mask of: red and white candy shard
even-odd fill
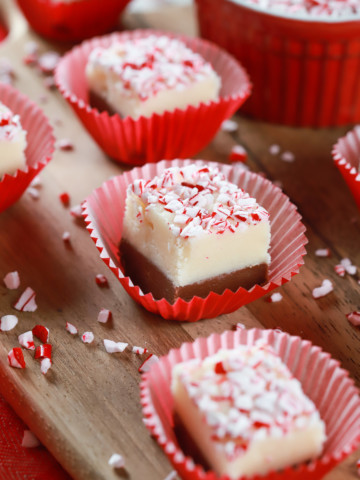
[[[281,159],[282,160],[289,163],[294,162],[295,158],[295,154],[289,151],[286,151],[282,153],[280,157]]]
[[[315,251],[315,255],[319,257],[329,257],[331,256],[331,252],[329,248],[324,248],[322,249],[318,249]]]
[[[360,311],[355,311],[348,314],[346,314],[346,316],[348,320],[352,325],[356,326],[360,326]]]
[[[19,275],[17,271],[13,271],[15,272],[10,272],[7,274],[5,276],[3,280],[5,285],[8,289],[17,289],[20,285],[20,279]]]
[[[357,267],[353,265],[350,259],[346,258],[345,258],[340,261],[341,265],[345,268],[346,272],[350,275],[355,275],[357,271]]]
[[[129,343],[121,342],[116,342],[108,339],[104,339],[104,345],[107,352],[108,353],[113,353],[122,352],[127,348],[128,344]]]
[[[245,325],[242,323],[238,322],[235,326],[235,330],[242,330],[246,329]]]
[[[101,287],[107,287],[108,285],[108,281],[106,277],[102,274],[97,274],[95,278],[96,283]]]
[[[35,346],[33,338],[33,334],[32,331],[28,331],[21,334],[18,337],[19,344],[23,347],[29,350],[35,350]]]
[[[273,293],[269,298],[269,302],[271,303],[275,303],[281,301],[283,297],[282,297],[281,293],[277,292]]]
[[[30,187],[28,189],[27,187],[27,192],[32,198],[36,200],[40,197],[40,193],[39,192],[36,188]]]
[[[231,152],[229,156],[229,160],[232,162],[246,162],[248,159],[248,154],[245,148],[241,145],[236,145],[232,147]]]
[[[41,362],[40,367],[41,373],[45,375],[51,367],[52,366],[52,362],[50,358],[44,358],[40,360],[42,361]]]
[[[11,367],[18,368],[22,369],[26,367],[26,366],[23,353],[20,347],[14,347],[8,354],[8,358],[9,364]]]
[[[62,236],[62,240],[65,242],[70,242],[70,232],[67,231],[63,233]]]
[[[106,323],[111,319],[112,315],[111,311],[107,309],[101,309],[101,310],[98,315],[98,319],[97,317],[98,322],[102,323]]]
[[[75,205],[70,209],[70,213],[73,217],[78,218],[82,218],[82,209],[81,205]]]
[[[36,293],[29,287],[26,288],[26,289],[19,298],[14,305],[14,308],[19,311],[29,312],[33,312],[37,310],[37,305],[35,301],[35,299]]]
[[[78,329],[72,324],[68,322],[66,322],[66,329],[70,334],[75,335],[78,333]]]
[[[52,345],[50,344],[42,344],[44,345],[37,346],[35,351],[35,355],[34,358],[37,359],[41,359],[46,358],[51,359],[52,355]]]
[[[318,298],[325,296],[331,292],[333,291],[333,286],[331,281],[327,279],[324,279],[321,286],[319,287],[314,288],[312,292],[313,297],[317,299]]]
[[[41,178],[40,175],[38,175],[31,181],[30,186],[34,188],[40,187],[42,184]]]
[[[238,126],[237,122],[229,119],[224,121],[223,121],[221,125],[221,130],[227,132],[232,133],[230,132],[235,132],[238,130]]]
[[[94,340],[94,334],[92,332],[88,331],[86,333],[85,331],[81,337],[83,343],[88,343],[88,344],[93,342]]]
[[[345,276],[346,271],[344,266],[340,264],[336,265],[335,264],[334,269],[335,271],[338,276],[343,277]]]
[[[18,322],[18,318],[14,315],[6,315],[0,318],[0,331],[4,331],[3,332],[12,330],[17,324]]]
[[[132,347],[132,352],[136,354],[141,355],[148,352],[148,349],[143,347],[135,346]]]
[[[61,202],[65,207],[69,206],[70,202],[70,195],[66,192],[65,192],[61,194],[60,193],[59,198]]]
[[[159,359],[156,355],[152,354],[150,354],[150,356],[146,358],[144,362],[142,363],[138,369],[139,373],[145,373],[149,371],[153,364],[157,363],[159,360]]]
[[[109,465],[114,468],[123,468],[125,465],[125,461],[122,455],[115,453],[113,453],[108,462]]]
[[[38,65],[41,71],[46,74],[52,74],[54,71],[61,57],[60,56],[57,52],[53,51],[49,51],[41,55],[38,59]]]
[[[21,444],[22,447],[27,448],[35,448],[39,446],[41,444],[40,443],[37,437],[29,430],[24,430],[23,438]]]
[[[42,325],[36,325],[32,330],[33,335],[39,339],[42,343],[47,343],[49,339],[49,329],[46,327]]]

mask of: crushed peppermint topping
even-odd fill
[[[221,234],[228,232],[244,231],[251,225],[255,225],[264,220],[268,221],[269,215],[265,209],[257,204],[255,199],[238,186],[229,182],[217,167],[205,166],[198,166],[193,164],[183,167],[173,167],[165,170],[162,175],[149,180],[138,179],[132,184],[128,186],[128,195],[134,195],[138,197],[140,205],[137,220],[141,223],[149,212],[160,208],[165,217],[172,233],[185,239],[203,234]]]
[[[104,339],[104,346],[107,353],[113,353],[122,352],[127,348],[128,344],[129,343],[121,342],[116,342],[108,339]]]
[[[78,333],[78,329],[72,324],[68,322],[66,322],[66,327],[65,327],[68,332],[72,335],[76,335]]]
[[[5,276],[3,280],[5,285],[8,289],[17,289],[20,285],[20,279],[19,275],[17,271],[13,271],[15,272],[10,272],[7,274]]]
[[[14,305],[14,308],[19,311],[29,312],[33,312],[37,310],[37,305],[35,299],[36,294],[32,288],[28,286],[19,298]]]
[[[232,147],[229,157],[230,162],[243,162],[243,163],[247,162],[248,158],[248,154],[246,150],[242,145],[238,144]]]
[[[17,324],[18,322],[18,318],[14,315],[5,315],[0,318],[0,331],[4,331],[3,332],[12,330]]]
[[[165,36],[150,35],[145,38],[134,38],[130,40],[115,42],[108,47],[97,47],[90,54],[87,69],[88,73],[92,70],[106,72],[109,77],[116,77],[116,88],[122,96],[130,97],[135,94],[139,96],[140,100],[144,101],[160,92],[172,89],[183,90],[195,82],[201,81],[206,78],[213,70],[210,64],[206,62],[201,56],[190,49],[181,41]]]
[[[329,248],[324,248],[322,249],[318,249],[315,251],[315,255],[319,257],[329,257],[331,256],[331,252]]]
[[[269,298],[269,302],[271,303],[275,303],[281,301],[283,297],[280,292],[276,292],[272,294]]]
[[[274,144],[270,145],[269,149],[269,153],[272,155],[278,155],[280,153],[281,149],[279,145],[277,144]]]
[[[225,132],[230,132],[228,133],[236,132],[238,129],[238,125],[236,121],[229,119],[225,120],[224,120],[221,125],[221,130]]]
[[[270,346],[262,343],[254,345],[243,345],[231,350],[221,350],[216,354],[203,360],[193,359],[175,367],[174,375],[184,388],[211,431],[212,437],[217,449],[221,450],[230,461],[244,455],[250,443],[272,437],[283,437],[295,429],[305,429],[319,421],[319,415],[313,402],[303,393],[300,382],[294,378],[288,368]]]
[[[346,274],[345,267],[343,265],[339,264],[337,265],[335,265],[334,268],[336,274],[341,277],[345,277],[345,272]]]
[[[33,335],[37,338],[43,343],[47,343],[49,340],[49,330],[47,327],[38,324],[34,327],[33,327],[32,331]]]
[[[51,367],[52,366],[52,362],[51,359],[46,357],[47,358],[42,358],[40,361],[40,369],[42,374],[45,375]]]
[[[19,138],[23,131],[20,121],[20,117],[18,114],[14,114],[7,106],[0,102],[0,141],[14,141]]]
[[[19,343],[22,347],[27,349],[30,350],[35,350],[35,346],[33,338],[33,334],[31,330],[30,331],[24,332],[25,333],[19,335],[18,338]]]
[[[107,323],[112,317],[112,313],[110,310],[106,309],[101,309],[98,315],[98,319],[97,317],[98,322],[103,323]]]
[[[92,332],[88,331],[86,333],[85,331],[81,337],[83,343],[92,343],[94,340],[94,334]]]
[[[115,453],[113,453],[108,462],[109,465],[114,468],[119,469],[124,467],[125,465],[125,461],[122,455]]]
[[[357,267],[353,265],[350,259],[348,258],[343,258],[340,263],[344,268],[347,274],[348,273],[350,275],[355,275],[357,272]]]
[[[331,281],[327,279],[324,279],[321,286],[319,287],[314,288],[312,292],[313,297],[316,299],[327,295],[333,291],[333,286]]]
[[[107,278],[102,274],[97,274],[95,278],[96,284],[100,286],[101,287],[107,287],[109,286]]]
[[[132,352],[138,355],[141,355],[148,352],[148,349],[143,347],[137,346],[133,346],[132,348]]]
[[[14,347],[8,354],[8,361],[10,366],[16,368],[22,369],[26,367],[26,366],[23,353],[20,347]]]

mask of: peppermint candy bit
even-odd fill
[[[352,325],[356,326],[360,326],[360,311],[355,311],[348,314],[346,314],[346,316],[348,320]]]
[[[97,317],[98,322],[103,323],[107,323],[112,317],[112,313],[110,310],[106,309],[101,309],[101,310],[98,315],[98,319]]]
[[[59,140],[56,143],[56,148],[57,148],[62,151],[73,151],[74,149],[74,145],[70,139],[64,138]]]
[[[81,219],[82,217],[82,209],[81,205],[76,205],[70,209],[70,214],[74,217],[78,219]]]
[[[10,272],[6,274],[3,280],[6,287],[7,288],[12,290],[13,289],[17,289],[20,285],[20,279],[19,275],[17,271],[13,271],[15,272]]]
[[[14,315],[6,315],[0,318],[0,331],[4,331],[3,332],[12,330],[17,324],[18,322],[18,318]]]
[[[41,359],[46,358],[51,359],[52,355],[52,345],[50,344],[44,344],[37,347],[36,347],[34,359]]]
[[[141,347],[137,346],[133,346],[132,348],[132,352],[138,355],[140,355],[144,354],[148,352],[148,349],[146,348]]]
[[[49,329],[46,327],[42,325],[36,325],[32,330],[33,335],[38,338],[41,342],[45,344],[48,342],[49,338]]]
[[[269,148],[269,153],[274,156],[279,154],[281,149],[280,150],[280,146],[277,144],[272,144]]]
[[[102,274],[97,274],[95,278],[96,284],[103,288],[109,286],[107,278]]]
[[[62,236],[62,240],[66,243],[70,243],[70,232],[67,231],[63,233]]]
[[[324,248],[322,249],[318,249],[315,251],[315,255],[319,257],[329,257],[331,256],[331,252],[329,248]]]
[[[70,203],[70,196],[67,192],[63,192],[63,193],[59,195],[59,198],[61,202],[64,206],[64,207],[68,207]]]
[[[282,153],[280,158],[285,162],[290,163],[294,162],[295,161],[295,157],[294,153],[293,153],[289,151],[286,151]]]
[[[65,327],[68,332],[72,335],[76,335],[78,333],[78,329],[72,324],[68,322],[66,322],[66,327]]]
[[[52,51],[50,51],[41,55],[38,59],[38,66],[43,73],[48,74],[52,74],[54,71],[60,59],[60,55],[56,52]]]
[[[275,303],[280,301],[284,298],[283,297],[280,292],[274,292],[268,299],[268,301],[271,303]]]
[[[242,323],[238,322],[235,326],[235,330],[242,330],[246,329],[245,325]]]
[[[29,350],[35,350],[35,346],[33,338],[33,334],[32,331],[28,331],[21,334],[18,337],[19,344],[23,347]]]
[[[86,333],[85,331],[81,337],[83,343],[89,344],[93,342],[94,340],[94,334],[92,332],[88,331]]]
[[[19,311],[29,312],[33,312],[37,310],[37,306],[35,300],[36,293],[31,289],[33,288],[28,287],[26,289],[19,298],[14,305],[14,308]]]
[[[327,279],[324,279],[321,286],[313,289],[312,294],[315,299],[325,296],[331,292],[333,291],[333,286],[331,281]]]
[[[335,273],[340,277],[345,277],[345,267],[343,265],[339,264],[334,266]]]
[[[108,339],[104,339],[104,343],[105,349],[107,353],[113,353],[122,352],[127,348],[128,344],[129,343],[120,342],[116,342]]]
[[[27,448],[35,448],[39,446],[41,444],[40,443],[37,437],[29,430],[24,430],[23,438],[21,444],[22,447]]]
[[[125,464],[125,462],[123,456],[119,454],[115,453],[114,452],[108,461],[108,465],[116,469],[124,468]]]
[[[9,364],[11,367],[18,368],[22,369],[26,367],[26,366],[23,353],[20,347],[14,347],[8,354],[8,358]]]
[[[31,197],[31,198],[35,200],[39,199],[40,195],[39,191],[36,188],[30,187],[27,188],[27,192]]]
[[[229,157],[230,162],[240,162],[244,163],[247,162],[248,158],[248,154],[245,148],[241,145],[236,145],[232,147]]]
[[[223,121],[221,125],[221,130],[225,132],[236,132],[238,129],[238,124],[234,121],[229,119],[224,121]]]
[[[156,355],[152,354],[150,354],[140,366],[138,369],[139,373],[145,373],[149,371],[153,364],[157,363],[159,360],[159,359]]]
[[[41,373],[45,375],[51,367],[52,366],[52,362],[50,358],[44,358],[42,359],[41,360],[40,367]]]

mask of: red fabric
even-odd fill
[[[62,468],[46,449],[42,446],[35,448],[25,448],[21,446],[24,430],[27,428],[0,394],[0,479],[5,480],[17,480],[21,479],[32,480],[71,480],[71,478]]]

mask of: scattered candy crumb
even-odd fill
[[[36,188],[40,187],[42,185],[42,181],[41,180],[40,175],[38,175],[31,181],[30,185],[31,187]]]
[[[59,139],[56,143],[56,148],[62,151],[72,151],[74,150],[74,146],[73,142],[69,139],[65,138],[61,139]]]
[[[341,260],[341,264],[345,269],[346,273],[347,273],[350,275],[355,275],[357,272],[357,267],[353,265],[350,259],[349,258],[345,258]]]
[[[66,322],[66,327],[65,327],[68,332],[72,335],[76,335],[78,333],[78,329],[72,324],[68,322]]]
[[[46,327],[42,325],[36,325],[32,330],[33,335],[41,341],[41,342],[46,344],[49,340],[49,329]]]
[[[284,298],[283,297],[280,292],[274,292],[268,299],[268,301],[271,303],[275,303],[280,301]]]
[[[52,345],[50,344],[42,344],[44,345],[37,346],[35,351],[35,355],[34,358],[37,359],[41,359],[46,358],[51,359],[52,355]]]
[[[115,453],[113,453],[108,462],[108,464],[112,467],[117,469],[124,468],[125,464],[124,458],[119,454]]]
[[[82,209],[81,205],[75,205],[70,209],[70,213],[73,217],[78,218],[82,218]]]
[[[48,74],[53,74],[56,67],[61,57],[60,56],[57,52],[53,51],[49,51],[39,56],[37,63],[38,66],[43,73]]]
[[[281,150],[279,145],[277,144],[272,144],[269,148],[269,153],[272,155],[277,155],[280,153],[280,149]]]
[[[14,305],[14,308],[19,311],[29,312],[33,312],[37,310],[37,306],[35,300],[36,293],[33,291],[31,287],[27,287],[20,297],[19,298]]]
[[[331,281],[327,279],[324,279],[321,286],[313,289],[312,294],[315,299],[325,296],[331,292],[333,291],[333,286]]]
[[[335,273],[339,276],[341,277],[345,277],[345,267],[343,265],[339,264],[338,264],[334,266]]]
[[[63,193],[59,195],[59,198],[62,204],[66,207],[68,207],[70,203],[70,196],[67,192],[63,192]]]
[[[104,274],[97,274],[95,278],[96,284],[100,286],[101,287],[108,287],[108,281]]]
[[[146,348],[141,347],[137,346],[133,346],[132,348],[132,352],[136,354],[140,355],[144,354],[148,352],[148,349]]]
[[[98,322],[102,323],[106,323],[112,318],[112,314],[110,310],[106,309],[101,309],[98,315],[98,319],[97,317]]]
[[[140,366],[138,369],[139,373],[144,373],[149,371],[153,364],[157,363],[159,360],[159,359],[156,355],[152,354],[150,354]]]
[[[245,163],[248,159],[248,154],[245,148],[241,145],[236,145],[232,147],[229,157],[230,162],[241,162]]]
[[[348,314],[346,314],[346,316],[348,320],[352,325],[356,326],[360,326],[360,311],[355,311]]]
[[[16,368],[22,369],[26,367],[26,366],[23,353],[20,347],[14,347],[8,354],[8,361],[10,366]]]
[[[71,242],[70,241],[70,232],[66,231],[62,234],[62,240],[67,243]]]
[[[245,325],[242,323],[238,322],[235,326],[235,330],[242,330],[246,329]]]
[[[33,334],[32,331],[28,331],[21,334],[18,337],[19,344],[23,347],[29,350],[35,350],[35,346],[33,338]]]
[[[295,161],[295,156],[292,152],[288,151],[286,151],[282,153],[280,157],[284,162],[286,162],[290,163]]]
[[[42,361],[41,362],[40,367],[41,373],[45,375],[51,367],[52,366],[52,362],[50,358],[44,358],[40,360]]]
[[[224,121],[223,121],[221,125],[221,130],[227,132],[236,132],[238,129],[238,124],[234,121],[229,119]]]
[[[37,189],[30,186],[30,187],[27,188],[27,192],[31,197],[32,198],[36,200],[39,199],[40,195],[39,191]]]
[[[318,249],[315,251],[315,255],[319,257],[329,257],[331,256],[331,252],[329,248],[324,248],[322,249]]]
[[[22,441],[21,446],[25,448],[35,448],[39,446],[41,444],[40,443],[37,437],[29,430],[24,430],[23,438]]]
[[[92,343],[94,340],[94,334],[92,332],[88,331],[89,332],[84,332],[81,338],[84,344],[85,343],[89,344]]]
[[[6,315],[0,318],[0,331],[4,331],[3,332],[12,330],[17,324],[18,322],[18,318],[14,315]]]
[[[113,353],[122,352],[127,348],[128,344],[129,343],[120,342],[116,342],[108,339],[104,339],[104,343],[105,349],[107,353]]]

